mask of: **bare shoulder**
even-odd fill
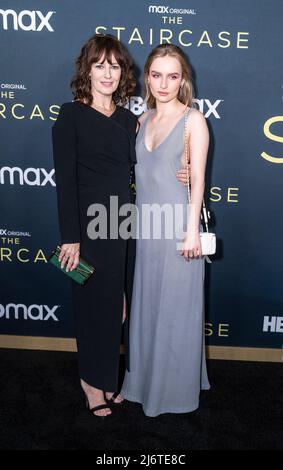
[[[207,124],[206,119],[202,112],[195,108],[192,108],[188,119],[188,130],[189,136],[194,136],[192,135],[198,136],[204,138],[207,134],[208,136],[208,128]]]
[[[189,120],[192,125],[206,125],[206,119],[202,112],[195,108],[191,108],[191,111],[189,115]]]

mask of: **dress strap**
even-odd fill
[[[153,110],[154,111],[153,109],[149,109],[147,112],[147,115],[143,121],[140,127],[141,128],[145,128],[145,125],[150,115],[152,115]]]

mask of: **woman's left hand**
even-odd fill
[[[188,185],[187,176],[187,169],[185,168],[181,168],[183,169],[178,170],[176,176],[178,180],[183,186],[187,186]],[[190,164],[189,166],[189,179],[190,177]]]
[[[201,256],[202,256],[201,248],[201,244],[199,231],[194,231],[196,232],[189,232],[186,237],[183,241],[183,245],[181,250],[180,251],[181,256],[185,256],[184,257],[188,262],[190,259],[197,258]]]

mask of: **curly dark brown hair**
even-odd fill
[[[134,66],[132,58],[126,48],[116,37],[109,34],[95,34],[86,42],[82,48],[79,56],[76,61],[76,72],[74,77],[71,82],[71,87],[75,100],[80,100],[85,102],[86,104],[91,105],[93,101],[93,97],[91,91],[91,82],[89,76],[92,64],[100,61],[101,58],[106,59],[110,64],[113,54],[121,69],[121,78],[117,89],[113,94],[113,99],[116,104],[126,105],[128,99],[134,92],[136,85],[136,81],[134,77]]]

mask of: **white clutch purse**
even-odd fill
[[[201,247],[202,251],[202,255],[210,255],[215,254],[216,250],[216,237],[214,233],[210,232],[202,232],[200,233]]]
[[[216,237],[215,233],[209,232],[208,227],[208,219],[210,218],[210,214],[207,210],[205,204],[204,198],[203,197],[202,211],[201,216],[201,220],[204,221],[205,227],[205,232],[200,232],[200,236],[202,255],[212,255],[216,253]],[[188,112],[187,110],[185,117],[185,152],[187,175],[187,179],[188,199],[189,205],[191,200],[190,193],[189,167],[188,149],[187,126]]]

